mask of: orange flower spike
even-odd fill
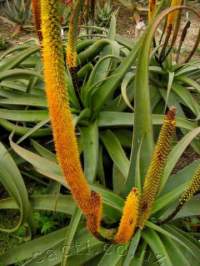
[[[67,50],[66,53],[67,64],[69,68],[70,69],[74,69],[77,67],[77,63],[78,57],[76,47],[79,29],[79,23],[80,15],[83,5],[83,0],[79,0],[75,5],[73,8],[72,13],[70,17],[69,29],[68,36]]]
[[[140,207],[139,222],[138,224],[140,228],[143,228],[145,223],[150,216],[153,205],[160,186],[160,181],[163,174],[164,168],[166,164],[169,153],[171,149],[171,145],[174,135],[175,135],[176,123],[175,119],[176,111],[175,107],[172,107],[168,112],[164,120],[163,126],[162,126],[158,140],[154,150],[153,156],[145,178],[141,200]]]
[[[114,239],[114,242],[120,244],[126,243],[130,240],[134,233],[135,232],[138,218],[139,210],[139,194],[136,188],[133,188],[129,194],[127,198],[123,209],[123,213],[121,219],[119,227]]]
[[[51,120],[55,145],[57,157],[64,174],[64,176],[71,190],[73,196],[78,205],[86,216],[90,216],[92,212],[91,203],[91,192],[86,179],[83,173],[79,157],[78,147],[72,117],[70,110],[65,78],[65,70],[64,63],[62,42],[61,38],[60,19],[58,12],[58,0],[41,0],[41,13],[42,23],[43,45],[43,54],[44,72],[46,92],[48,101],[49,113]],[[102,204],[100,200],[98,204]],[[100,208],[101,206],[95,208]]]
[[[168,16],[167,21],[167,28],[172,28],[176,20],[177,16],[179,12],[180,11],[173,11],[175,12],[171,12]],[[181,6],[182,4],[182,0],[172,0],[171,3],[170,7]]]
[[[155,14],[156,6],[156,2],[158,1],[154,0],[149,0],[148,15],[149,23],[151,23],[153,18]]]
[[[41,15],[40,0],[32,0],[32,12],[35,26],[38,36],[39,41],[41,42],[42,40],[41,25]]]

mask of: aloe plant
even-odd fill
[[[154,168],[149,167],[151,162],[160,157],[160,152],[155,152],[155,159],[151,160],[154,145],[152,124],[163,124],[164,115],[152,115],[148,76],[149,72],[149,57],[154,29],[153,24],[130,52],[123,48],[120,52],[119,44],[112,40],[81,42],[78,47],[84,51],[78,53],[79,67],[82,62],[82,69],[77,72],[80,85],[80,104],[74,92],[73,84],[70,78],[67,80],[72,114],[77,132],[80,153],[83,153],[84,167],[84,173],[90,184],[90,188],[101,195],[104,204],[103,213],[104,232],[106,236],[111,235],[115,232],[122,214],[125,198],[133,186],[137,187],[144,199],[145,186],[142,192],[144,176],[150,185],[146,186],[149,192],[153,194],[150,211],[142,224],[141,229],[136,231],[131,241],[123,245],[113,245],[95,239],[85,228],[84,220],[71,195],[63,195],[58,189],[55,208],[55,194],[37,195],[30,198],[33,208],[43,210],[50,210],[65,213],[70,219],[69,226],[37,239],[28,242],[9,251],[0,258],[3,263],[7,265],[27,260],[26,265],[35,265],[38,261],[43,265],[59,265],[63,260],[63,265],[74,265],[78,264],[93,265],[144,265],[159,262],[165,265],[176,265],[180,262],[184,265],[198,265],[199,257],[199,242],[176,226],[175,217],[171,216],[174,221],[161,224],[176,207],[178,199],[182,203],[182,197],[195,186],[190,178],[194,176],[193,180],[199,179],[199,159],[176,174],[172,172],[174,167],[189,144],[199,135],[200,131],[196,124],[190,123],[185,119],[177,119],[177,126],[185,128],[188,132],[173,146],[171,152],[167,147],[168,158],[160,167],[161,171],[156,176],[156,189],[151,187],[152,170],[146,175],[146,169],[156,169],[159,159]],[[33,167],[31,174],[50,179],[69,190],[53,151],[35,141],[32,141],[34,152],[10,140],[10,144],[13,150],[23,159],[23,163],[29,162]],[[17,142],[21,141],[32,133],[36,133],[47,121],[47,113],[36,110],[21,112],[23,118],[12,117],[13,112],[4,109],[2,116],[7,119],[18,120],[29,122],[42,121]],[[26,77],[31,74],[37,78],[41,78],[36,71],[26,72],[21,68],[17,71],[12,69],[17,65],[22,66],[33,64],[33,61],[23,61],[26,56],[24,55],[19,59],[3,65],[9,67],[2,73],[1,84],[4,89],[6,79],[14,73],[16,77]],[[125,103],[130,103],[122,88],[124,100],[122,102],[119,87],[121,83],[125,86],[130,83],[130,74],[136,58],[137,62],[134,97],[135,105],[135,112],[123,112],[127,108]],[[198,199],[194,198],[183,206],[177,216],[181,218],[199,214]],[[9,198],[0,202],[1,209],[13,208],[18,209],[15,199]],[[134,127],[133,149],[130,157],[130,152],[132,127]],[[169,116],[174,128],[174,111],[172,111],[173,116]],[[132,93],[133,84],[131,83],[129,94]],[[11,100],[2,104],[12,105]],[[158,21],[162,19],[165,13],[159,16]],[[41,91],[40,83],[35,83]],[[12,131],[20,128],[12,126]],[[130,204],[132,210],[137,205]],[[127,210],[125,205],[123,215]],[[138,217],[135,212],[133,218]],[[130,210],[127,215],[132,215]],[[101,50],[101,54],[96,48]],[[100,58],[95,57],[100,54]],[[101,71],[106,68],[106,72]],[[32,86],[30,92],[34,90]],[[132,204],[132,194],[130,195]]]
[[[110,23],[112,12],[113,12],[112,5],[111,1],[106,1],[102,7],[99,2],[97,2],[96,13],[96,25],[103,27],[107,27]]]
[[[31,4],[31,0],[16,0],[10,1],[6,0],[6,2],[4,8],[4,12],[7,18],[16,24],[23,27],[23,25],[27,22],[31,15],[31,10],[30,6]]]

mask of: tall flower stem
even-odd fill
[[[79,25],[81,12],[83,8],[84,2],[84,0],[78,0],[73,6],[70,18],[68,35],[68,39],[66,53],[66,62],[68,67],[71,74],[72,80],[76,94],[80,104],[81,105],[80,93],[79,89],[77,73],[78,60],[77,47],[76,49],[79,30]]]
[[[40,0],[32,0],[32,10],[33,18],[37,34],[38,34],[38,38],[41,43],[42,39],[41,24],[41,11]]]
[[[163,126],[162,126],[158,140],[154,150],[153,156],[146,175],[144,183],[143,189],[140,206],[139,218],[139,222],[138,224],[140,228],[144,228],[145,222],[150,218],[152,208],[158,192],[159,190],[161,178],[164,170],[171,147],[172,140],[174,136],[175,132],[176,125],[175,116],[176,110],[174,107],[170,109],[165,117]]]
[[[71,112],[70,113],[69,99],[66,85],[67,83],[65,79],[65,68],[61,36],[60,19],[58,11],[58,1],[54,0],[41,0],[41,10],[43,43],[43,57],[45,84],[50,117],[51,121],[57,157],[65,178],[68,184],[74,198],[78,205],[85,215],[88,221],[88,225],[92,231],[96,230],[97,231],[100,224],[102,204],[100,195],[95,192],[91,192],[86,177],[85,177],[80,163],[78,147]],[[95,204],[95,210],[94,207],[94,202]]]
[[[151,23],[155,14],[156,8],[156,2],[158,1],[154,0],[149,0],[148,5],[148,17],[149,23]]]

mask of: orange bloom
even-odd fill
[[[95,194],[98,199],[97,204],[95,207],[95,213],[99,215],[101,211],[96,211],[101,208],[101,199],[99,195],[92,193],[83,172],[80,161],[78,148],[72,116],[70,109],[65,77],[65,68],[64,63],[62,42],[61,37],[60,20],[58,10],[58,1],[54,0],[41,0],[41,8],[43,43],[43,52],[44,72],[46,92],[48,101],[49,113],[51,120],[54,139],[57,157],[63,172],[65,178],[68,184],[74,198],[78,205],[86,216],[86,217],[90,217],[93,212],[93,200]],[[100,218],[95,217],[93,221],[100,224]],[[99,225],[96,224],[92,226],[98,228]]]
[[[133,188],[129,194],[126,200],[123,210],[123,215],[122,215],[119,227],[114,239],[114,242],[117,243],[121,244],[125,243],[129,241],[133,235],[136,229],[137,221],[138,217],[139,203],[139,197],[137,189]]]

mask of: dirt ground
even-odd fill
[[[134,20],[138,20],[142,22],[146,27],[147,21],[147,12],[142,12],[138,14],[136,12],[134,15],[133,10],[132,10],[122,7],[122,5],[118,4],[117,1],[113,1],[114,6],[115,7],[113,8],[118,10],[118,22],[117,29],[118,33],[129,38],[134,38],[139,34],[141,33],[136,30],[136,21]],[[184,12],[183,16],[182,14],[181,28],[180,35],[183,29],[183,28],[188,20],[190,20],[191,24],[191,25],[187,33],[187,36],[183,45],[183,51],[187,53],[191,51],[191,46],[192,48],[194,44],[194,40],[196,40],[198,33],[200,29],[200,18],[190,12]],[[187,5],[195,9],[196,10],[200,10],[200,3],[197,1],[187,1]]]
[[[118,33],[129,38],[135,38],[139,33],[136,28],[135,19],[142,21],[146,26],[147,13],[143,11],[138,14],[133,12],[133,10],[123,7],[117,0],[113,0],[113,10],[118,10],[117,15],[118,20],[117,21],[117,33]],[[4,19],[2,19],[3,11],[2,4],[0,4],[0,35],[4,38],[9,41],[11,46],[22,43],[28,39],[36,37],[35,33],[30,21],[27,29],[23,30],[19,33],[21,34],[14,35],[15,27],[13,24],[9,23]],[[189,17],[191,21],[191,26],[188,32],[187,40],[185,43],[184,49],[188,50],[188,48],[192,46],[194,42],[194,39],[197,34],[199,27],[199,19],[195,16],[190,14],[190,15],[187,14],[183,16],[183,26]],[[195,9],[200,9],[200,3],[196,3],[199,1],[188,1],[188,4]]]

